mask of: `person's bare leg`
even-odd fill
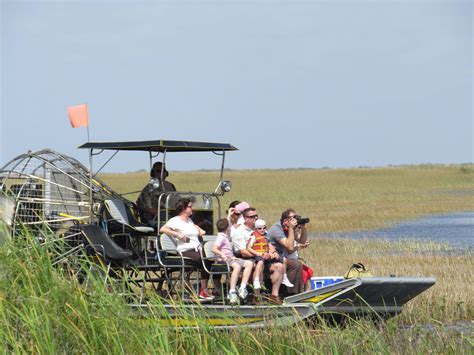
[[[294,285],[288,278],[288,276],[286,272],[287,266],[287,258],[283,258],[283,273],[282,284],[288,287],[294,287]]]
[[[238,280],[241,270],[241,266],[237,263],[233,262],[232,265],[233,270],[232,271],[230,283],[230,288],[231,290],[235,290],[237,285]]]
[[[253,268],[253,262],[248,260],[244,262],[244,269],[242,277],[242,283],[247,284],[248,284],[248,279],[249,281]]]
[[[284,267],[282,263],[275,263],[270,267],[270,271],[272,271],[271,279],[272,283],[272,295],[274,296],[278,296],[279,294],[279,289],[281,285],[284,271]]]
[[[263,282],[263,277],[264,263],[261,259],[260,261],[258,261],[255,267],[254,274],[253,282],[254,284],[254,288],[259,289],[261,288],[261,282]]]

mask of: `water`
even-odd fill
[[[415,220],[400,223],[393,226],[377,230],[335,233],[331,234],[338,237],[355,238],[373,238],[397,241],[402,240],[426,241],[428,240],[441,243],[445,243],[457,250],[474,251],[474,212],[464,212],[445,215],[436,215]]]

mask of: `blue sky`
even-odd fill
[[[67,106],[88,102],[91,141],[174,139],[230,142],[241,149],[226,158],[229,168],[270,168],[382,166],[392,164],[457,163],[473,161],[473,34],[471,1],[185,1],[5,1],[1,3],[1,119],[0,166],[22,152],[49,147],[87,162],[87,153],[75,148],[87,140],[86,129],[71,129],[66,114]],[[170,170],[180,170],[219,167],[219,159],[196,153],[182,157],[174,155],[167,158]],[[118,156],[106,171],[130,171],[148,167],[148,154],[131,153]]]

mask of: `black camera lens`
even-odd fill
[[[295,216],[296,220],[297,220],[297,224],[300,225],[306,224],[310,222],[310,219],[308,218],[304,218],[300,216]]]

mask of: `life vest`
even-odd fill
[[[255,241],[253,246],[252,249],[260,253],[264,253],[269,251],[268,241],[265,236],[261,234],[254,230],[253,235],[255,237]]]

